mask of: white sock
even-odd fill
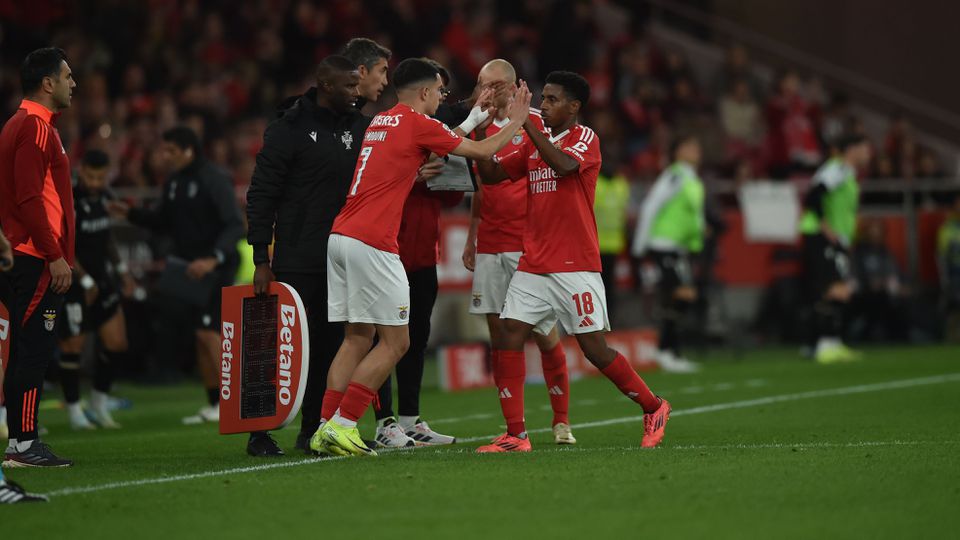
[[[95,390],[91,391],[90,401],[91,406],[94,410],[101,411],[106,411],[109,399],[109,395],[105,393]]]
[[[398,423],[405,429],[413,428],[419,419],[419,416],[402,416],[402,415],[398,417]]]
[[[818,341],[816,348],[817,352],[828,349],[837,347],[841,345],[842,343],[840,339],[836,337],[821,337]]]
[[[24,441],[18,441],[12,438],[7,450],[8,452],[17,453],[25,452],[27,450],[32,446],[34,440]]]
[[[349,420],[341,416],[338,408],[337,413],[336,413],[331,421],[332,421],[344,427],[350,428],[354,428],[357,426],[357,422],[353,420]]]

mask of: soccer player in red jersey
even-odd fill
[[[345,338],[328,373],[328,385],[324,397],[321,416],[327,420],[311,440],[311,448],[318,452],[359,455],[376,455],[361,441],[356,425],[391,370],[408,348],[409,287],[406,275],[398,254],[398,233],[403,207],[420,168],[432,154],[443,156],[451,153],[476,160],[488,160],[505,145],[528,116],[530,94],[522,83],[510,107],[508,130],[483,141],[464,139],[440,122],[429,117],[436,112],[443,94],[442,80],[437,67],[426,59],[406,59],[397,66],[393,78],[399,101],[395,107],[374,117],[366,131],[346,203],[334,222],[328,245],[328,317],[330,321],[345,321]],[[374,334],[380,339],[372,349]]]
[[[543,122],[552,135],[541,133],[532,121],[524,122],[524,129],[528,136],[526,144],[498,160],[477,163],[484,183],[526,179],[528,184],[527,215],[523,239],[523,253],[516,273],[510,283],[501,317],[505,321],[493,360],[500,375],[498,386],[501,405],[508,431],[477,452],[531,451],[524,421],[523,390],[525,374],[524,343],[532,330],[545,335],[560,321],[567,333],[574,335],[586,357],[626,395],[645,410],[642,447],[654,447],[662,440],[670,409],[669,403],[653,394],[623,355],[608,347],[603,334],[610,329],[606,310],[596,225],[593,210],[595,189],[601,160],[599,139],[594,131],[576,122],[579,112],[588,102],[590,90],[587,81],[577,73],[559,71],[547,75],[541,107]]]
[[[483,185],[474,195],[471,205],[472,220],[463,256],[464,265],[474,273],[470,313],[486,316],[492,344],[500,342],[504,321],[500,316],[510,281],[516,271],[523,249],[523,234],[526,217],[527,199],[527,180]],[[571,432],[569,418],[569,378],[565,353],[555,326],[546,335],[534,334],[534,339],[540,351],[543,372],[553,412],[552,424],[555,442],[559,444],[575,444],[576,440]],[[497,59],[487,62],[478,75],[478,85],[483,89],[499,87],[516,88],[516,71],[507,60]],[[505,109],[507,93],[497,92],[496,115],[486,131],[487,135],[499,132],[508,122]],[[516,132],[510,143],[497,154],[498,159],[511,154],[527,143],[528,138],[522,129]],[[545,130],[539,109],[530,108],[530,121],[538,132]],[[492,362],[494,381],[500,381],[499,363]],[[500,352],[493,348],[491,355],[495,358]]]

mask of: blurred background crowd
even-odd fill
[[[727,219],[737,206],[736,186],[759,179],[803,183],[828,156],[831,139],[845,129],[866,133],[874,148],[872,163],[860,173],[864,184],[886,185],[887,192],[866,192],[865,199],[879,204],[876,216],[866,210],[857,269],[862,291],[884,297],[867,296],[859,331],[885,339],[935,339],[943,334],[936,322],[918,334],[902,319],[913,313],[902,305],[917,298],[919,311],[940,305],[937,229],[948,219],[952,190],[957,186],[957,155],[947,147],[927,144],[910,114],[893,104],[874,110],[885,119],[868,130],[856,98],[800,65],[755,61],[755,49],[716,35],[693,32],[685,39],[710,53],[693,65],[689,50],[654,29],[670,26],[670,19],[658,17],[657,2],[598,0],[459,0],[444,2],[425,0],[146,0],[135,2],[120,0],[0,0],[0,113],[7,118],[19,104],[18,65],[29,50],[54,44],[65,49],[78,84],[72,107],[56,122],[73,164],[89,149],[102,149],[112,157],[111,186],[130,198],[150,198],[168,175],[158,151],[161,132],[183,122],[201,134],[207,157],[230,171],[242,205],[264,129],[283,98],[301,93],[312,83],[316,62],[356,36],[370,37],[393,51],[392,64],[413,56],[429,56],[451,69],[453,100],[470,95],[479,69],[489,58],[506,57],[534,89],[552,69],[569,69],[585,75],[592,87],[591,103],[583,121],[601,136],[605,175],[621,175],[632,185],[626,231],[630,231],[638,200],[666,164],[670,136],[680,131],[698,133],[705,151],[702,175],[715,195],[715,249],[706,253],[730,264],[737,252],[724,253],[725,244],[744,244],[742,231]],[[754,287],[758,313],[770,308],[778,315],[790,307],[770,298],[779,278],[777,256],[789,246],[770,255],[771,276],[746,284],[727,279],[727,284]],[[919,202],[936,216],[917,227],[917,208],[891,217],[885,209]],[[123,252],[130,260],[159,258],[159,254],[133,243]],[[902,195],[915,179],[935,195],[921,201]],[[620,324],[642,324],[627,301],[619,309]],[[911,230],[901,245],[889,245],[890,230],[902,227]],[[623,281],[625,289],[637,284],[635,261]],[[750,322],[747,327],[763,333],[768,327]],[[724,244],[720,234],[741,236]]]
[[[506,58],[534,85],[553,69],[565,68],[584,74],[592,85],[592,102],[586,120],[604,140],[604,156],[632,179],[649,179],[661,170],[671,132],[698,131],[706,142],[705,171],[728,178],[785,178],[809,173],[824,160],[830,139],[847,124],[863,130],[846,93],[828,88],[816,74],[802,73],[791,66],[777,66],[773,77],[759,77],[748,49],[736,43],[719,43],[724,57],[707,77],[693,72],[683,51],[660,44],[649,30],[649,6],[641,2],[547,0],[438,2],[419,0],[346,1],[274,0],[150,0],[136,3],[113,0],[0,2],[3,21],[0,111],[11,115],[20,99],[16,69],[27,51],[53,42],[66,50],[79,83],[75,106],[57,123],[74,162],[88,148],[101,148],[116,158],[115,187],[160,185],[165,174],[156,156],[158,134],[179,122],[186,122],[202,133],[211,159],[232,171],[240,193],[248,183],[263,129],[279,101],[309,86],[316,62],[355,36],[368,36],[394,50],[394,60],[427,55],[452,69],[454,97],[469,94],[482,63],[494,57]],[[864,174],[872,178],[939,178],[954,172],[946,157],[916,140],[909,116],[892,110],[885,133],[876,133],[874,160]]]

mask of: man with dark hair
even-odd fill
[[[248,241],[252,246],[255,266],[254,285],[257,294],[265,294],[270,281],[279,280],[294,287],[303,300],[307,312],[310,337],[310,369],[301,411],[301,428],[296,440],[296,449],[309,453],[309,439],[319,427],[321,403],[326,386],[327,371],[343,338],[343,324],[327,320],[327,242],[334,219],[344,204],[351,177],[370,118],[362,115],[356,107],[359,76],[355,63],[342,56],[329,56],[320,63],[315,86],[304,94],[282,104],[277,118],[267,127],[247,195]],[[261,456],[279,455],[279,449],[263,434],[251,434],[248,453]],[[268,249],[272,242],[274,246],[272,261]]]
[[[668,372],[687,373],[696,371],[698,366],[682,356],[681,348],[680,327],[684,315],[690,311],[697,301],[697,291],[689,257],[703,250],[705,229],[704,187],[696,172],[702,154],[699,140],[691,134],[681,134],[671,143],[670,152],[672,163],[659,177],[642,203],[632,250],[637,258],[648,254],[658,267],[661,310],[661,328],[656,359],[661,368]]]
[[[71,461],[57,457],[40,439],[37,431],[40,396],[46,369],[55,352],[57,312],[72,281],[71,267],[74,261],[74,211],[69,162],[58,132],[52,123],[55,114],[70,106],[75,83],[63,50],[46,47],[30,53],[22,64],[21,77],[25,96],[15,114],[6,122],[0,135],[0,222],[12,245],[15,264],[6,277],[13,292],[9,309],[11,316],[11,350],[4,383],[4,393],[9,413],[9,439],[4,463],[28,466],[59,467],[72,465]]]
[[[813,309],[815,347],[813,353],[816,361],[823,364],[856,360],[860,356],[843,343],[844,316],[853,291],[849,282],[851,273],[849,251],[856,229],[859,200],[859,187],[856,177],[857,169],[864,167],[869,163],[871,152],[868,140],[862,135],[850,134],[840,137],[836,144],[837,154],[822,165],[815,173],[804,201],[805,210],[799,227],[803,237],[803,256],[806,297],[815,302]]]
[[[511,108],[511,129],[481,142],[464,139],[430,116],[435,113],[443,96],[443,83],[437,67],[422,59],[406,59],[398,65],[393,76],[399,101],[396,106],[374,117],[365,135],[346,203],[334,222],[327,252],[328,268],[329,320],[346,322],[345,338],[329,370],[321,417],[326,420],[309,443],[314,450],[345,455],[376,455],[360,438],[356,425],[391,370],[409,347],[408,319],[410,306],[409,285],[400,259],[397,238],[404,205],[420,169],[432,153],[442,157],[451,153],[474,159],[488,159],[507,143],[529,112],[530,93],[523,84]],[[380,340],[373,346],[374,334]]]
[[[599,138],[591,129],[578,123],[578,115],[589,99],[589,85],[580,75],[570,72],[551,72],[546,79],[541,106],[542,121],[550,131],[550,136],[541,132],[525,110],[524,129],[529,139],[519,150],[494,161],[482,161],[477,164],[483,181],[490,184],[511,180],[527,179],[529,188],[522,257],[508,289],[501,317],[505,320],[493,360],[500,375],[497,384],[501,407],[508,431],[477,451],[483,453],[520,452],[532,450],[525,426],[523,397],[525,374],[524,343],[533,330],[545,336],[559,322],[574,336],[587,359],[615,384],[621,392],[640,405],[644,411],[642,447],[654,447],[661,442],[670,410],[670,404],[654,395],[625,358],[607,345],[603,334],[610,329],[602,280],[596,223],[593,211],[595,189],[601,161]]]
[[[19,485],[5,478],[2,469],[0,469],[0,504],[12,504],[30,502],[45,502],[48,500],[46,496],[28,493]],[[5,272],[10,270],[13,259],[13,255],[11,245],[0,229],[0,272]],[[6,428],[5,419],[0,418],[0,426]],[[0,368],[0,382],[2,382],[3,374],[3,370]],[[6,434],[0,434],[0,438],[6,438]]]
[[[125,319],[121,304],[121,295],[124,283],[130,283],[125,263],[121,260],[112,231],[107,202],[115,199],[105,186],[109,167],[109,157],[102,150],[88,150],[83,157],[74,189],[74,197],[77,228],[77,260],[73,284],[67,293],[60,317],[60,354],[61,382],[70,422],[73,429],[119,428],[108,408],[109,393],[112,386],[114,367],[121,364],[128,348]],[[79,380],[80,358],[87,336],[92,330],[99,338],[90,404],[90,410],[94,423],[88,420],[81,406]]]
[[[127,218],[131,223],[151,230],[157,234],[172,237],[172,255],[167,260],[168,272],[182,264],[188,279],[204,282],[199,287],[206,291],[207,297],[188,305],[188,301],[167,296],[181,309],[187,308],[195,331],[197,360],[206,390],[208,403],[196,415],[185,417],[182,422],[187,425],[219,421],[220,321],[221,287],[233,285],[238,261],[236,246],[245,231],[229,173],[203,157],[200,140],[194,131],[184,126],[177,126],[162,133],[162,156],[171,173],[163,187],[161,199],[157,208],[130,208],[122,202],[109,201],[108,206],[114,216]]]
[[[420,416],[420,394],[425,362],[425,353],[431,330],[431,317],[438,293],[437,265],[438,261],[439,221],[441,208],[454,206],[462,200],[463,192],[431,191],[422,180],[441,173],[445,164],[445,159],[436,158],[419,168],[418,179],[405,202],[398,235],[398,251],[409,283],[410,293],[409,327],[410,347],[396,366],[399,417],[394,415],[392,379],[389,375],[378,391],[379,406],[376,410],[377,427],[375,437],[377,445],[384,448],[454,444],[456,438],[434,431]],[[433,117],[449,126],[459,125],[471,111],[460,104],[451,105],[442,101]],[[423,58],[439,70],[444,93],[450,82],[450,75],[446,68],[432,59]]]
[[[389,60],[392,54],[390,50],[367,38],[353,38],[340,50],[340,55],[349,59],[357,69],[360,80],[358,87],[360,99],[357,106],[362,109],[366,103],[377,101],[388,83],[387,74]]]

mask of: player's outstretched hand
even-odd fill
[[[264,295],[268,293],[270,283],[276,279],[270,267],[269,263],[261,263],[256,266],[253,281],[255,295]]]
[[[511,121],[517,121],[524,122],[529,115],[529,111],[532,95],[525,82],[521,80],[518,88],[508,109],[508,115]]]

